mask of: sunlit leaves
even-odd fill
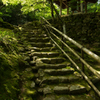
[[[3,0],[3,3],[7,5],[9,3],[16,5],[16,4],[20,3],[20,0]]]
[[[42,11],[44,7],[45,9],[47,7],[46,2],[46,0],[3,0],[3,3],[8,4],[8,3],[16,5],[16,4],[21,3],[22,7],[22,9],[20,9],[24,12],[23,13],[27,14],[28,12],[35,11],[37,9],[39,9],[39,11]]]

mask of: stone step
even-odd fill
[[[66,60],[64,58],[60,57],[57,57],[53,58],[39,58],[38,60],[44,63],[51,64],[57,64],[62,63]]]
[[[31,57],[37,56],[41,58],[42,56],[42,58],[45,57],[50,57],[48,58],[53,57],[59,56],[59,53],[57,52],[34,52],[28,55]]]
[[[59,75],[62,75],[73,74],[74,70],[73,68],[68,69],[64,68],[65,69],[45,69],[44,72],[45,74],[52,75],[57,75],[55,76]]]
[[[38,63],[36,64],[37,68],[48,69],[52,69],[50,68],[55,69],[57,69],[64,68],[70,65],[70,63],[66,63],[54,64],[43,64],[45,63],[41,64]]]
[[[32,39],[31,37],[29,41],[36,42],[49,42],[50,40],[51,39],[47,37],[45,38],[37,38],[33,37]]]
[[[68,86],[64,87],[66,86],[55,86],[53,90],[54,90],[54,93],[59,94],[79,94],[86,93],[87,90],[86,89],[83,85],[77,84],[74,85],[66,87]]]
[[[35,47],[52,47],[54,46],[50,43],[43,43],[39,42],[41,43],[30,42],[31,45]]]
[[[96,98],[95,95],[90,95],[85,93],[81,94],[76,94],[78,95],[74,94],[66,94],[66,93],[62,95],[58,94],[49,94],[45,96],[44,97],[42,100],[100,100]]]
[[[74,76],[71,75],[69,76],[47,76],[49,77],[46,76],[45,75],[41,81],[42,84],[54,84],[67,83],[65,84],[77,81],[79,81],[81,78],[77,76],[73,75]]]
[[[55,47],[41,47],[43,48],[35,47],[31,47],[27,50],[33,50],[37,52],[47,52],[52,51],[56,51],[57,48]]]
[[[48,86],[47,86],[44,88],[42,88],[42,91],[44,95],[56,93],[55,94],[63,95],[61,94],[65,95],[64,94],[76,95],[74,94],[82,94],[87,92],[87,90],[85,86],[78,84],[73,84],[75,85],[70,85],[66,86],[68,85],[64,86],[63,85],[61,86],[57,85],[59,86],[52,86],[54,87]]]
[[[44,38],[48,37],[47,34],[34,34],[32,35],[31,36],[31,37],[38,38]]]

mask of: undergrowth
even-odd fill
[[[18,96],[20,92],[19,82],[20,76],[19,78],[21,64],[22,64],[26,63],[23,61],[23,57],[19,54],[18,45],[18,40],[12,30],[8,30],[10,31],[6,30],[6,32],[4,29],[0,29],[0,100],[18,100]]]

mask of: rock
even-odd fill
[[[43,100],[57,100],[55,96],[51,95],[49,96],[44,98]]]
[[[57,100],[70,100],[66,97],[61,97]]]
[[[43,88],[39,88],[38,91],[40,93],[44,92],[43,91]]]
[[[32,81],[31,86],[31,88],[35,88],[35,83],[36,82]]]
[[[29,58],[28,56],[24,58],[24,61],[28,61],[29,63],[30,59],[30,56]]]
[[[35,82],[37,84],[38,84],[42,81],[37,78]]]
[[[44,72],[51,75],[62,75],[71,74],[75,71],[71,69],[65,69],[67,68],[63,69],[45,69]]]
[[[22,47],[20,47],[18,48],[20,52],[24,52],[24,48]]]
[[[75,71],[74,74],[74,75],[78,77],[82,77],[83,76],[79,73]]]
[[[36,61],[30,61],[30,65],[35,66],[36,65]]]
[[[51,88],[49,87],[47,87],[43,89],[43,92],[44,94],[48,94],[52,93]]]
[[[32,71],[32,68],[27,68],[24,70],[28,71]]]
[[[44,63],[40,60],[42,59],[36,59],[36,63],[38,64],[42,64]]]
[[[85,93],[87,91],[85,87],[79,84],[75,85],[72,85],[70,88],[70,93],[73,94],[78,94]]]
[[[38,57],[36,55],[35,57],[34,55],[33,60],[36,61]]]
[[[38,72],[39,76],[42,77],[44,76],[44,72],[43,69],[39,69]]]
[[[36,90],[31,90],[27,89],[26,92],[28,95],[36,95],[37,91],[36,93]]]
[[[60,86],[55,86],[54,88],[54,92],[59,94],[68,93],[69,93],[69,91],[68,87]]]

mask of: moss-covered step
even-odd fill
[[[71,76],[44,76],[42,80],[41,79],[41,84],[54,84],[65,83],[67,83],[65,84],[70,83],[81,80],[83,78],[73,75],[69,75]]]
[[[52,58],[38,58],[37,61],[38,64],[39,62],[38,61],[40,61],[44,63],[51,64],[59,64],[64,62],[66,60],[64,58],[60,57],[56,57]]]
[[[56,48],[57,47],[40,47],[42,48],[36,47],[31,47],[27,49],[31,51],[34,50],[36,52],[46,52],[53,51],[57,51]]]
[[[39,70],[39,68],[46,69],[53,69],[64,68],[70,65],[70,63],[66,63],[54,64],[47,64],[41,63],[43,64],[39,63],[36,63],[36,66]]]
[[[53,90],[54,90],[54,93],[59,94],[79,94],[86,93],[87,90],[86,89],[83,85],[77,84],[71,86],[69,84],[68,88],[67,86],[55,86]]]
[[[32,34],[34,35],[30,35],[30,38],[34,37],[39,38],[44,38],[48,37],[47,34]]]
[[[49,42],[50,40],[50,38],[49,37],[41,38],[33,38],[35,37],[29,39],[31,40],[28,41],[37,42]]]
[[[54,46],[50,43],[45,43],[39,42],[41,43],[30,42],[31,45],[35,47],[52,47]]]
[[[75,94],[73,95],[78,94],[78,95],[81,94],[88,92],[87,91],[86,87],[80,84],[72,84],[74,85],[70,84],[65,86],[63,84],[59,86],[59,85],[54,86],[56,85],[51,86],[47,86],[43,88],[38,89],[39,92],[41,92],[45,95],[50,94],[55,94],[53,93],[61,95],[67,94],[71,94],[69,95]],[[42,91],[40,91],[40,90],[41,90]]]
[[[55,76],[60,75],[68,75],[66,74],[70,75],[68,74],[73,74],[74,70],[73,68],[68,69],[64,68],[62,69],[45,69],[44,72],[45,74],[50,75],[57,75]]]
[[[96,98],[95,95],[95,94],[90,93],[92,94],[86,93],[88,94],[84,93],[83,94],[79,94],[75,95],[71,94],[73,95],[69,94],[61,95],[57,94],[59,95],[55,94],[50,94],[44,97],[43,100],[100,100]]]
[[[55,57],[59,56],[59,52],[34,52],[29,55],[30,57],[34,56],[32,57],[37,56],[41,58],[42,56],[42,58],[45,57]]]

